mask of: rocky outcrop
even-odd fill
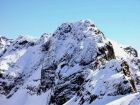
[[[124,47],[124,51],[125,51],[129,54],[131,55],[129,56],[133,55],[131,56],[138,57],[138,53],[135,49],[130,46],[125,48]]]

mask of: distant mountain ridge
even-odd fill
[[[38,39],[30,37],[22,36],[18,37],[16,40],[10,39],[4,37],[0,37],[0,105],[140,105],[140,60],[138,56],[138,52],[131,46],[125,46],[117,43],[117,42],[107,39],[103,33],[95,25],[95,24],[88,20],[83,20],[73,23],[64,23],[60,26],[57,29],[52,35],[44,34]]]

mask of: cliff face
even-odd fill
[[[5,105],[63,105],[61,104],[70,105],[90,105],[94,105],[99,104],[103,105],[107,104],[114,105],[118,105],[118,98],[120,103],[124,103],[124,105],[134,105],[135,103],[140,101],[139,87],[140,83],[140,60],[137,52],[133,47],[120,45],[116,41],[107,40],[102,32],[90,21],[86,20],[84,20],[74,23],[64,23],[51,35],[46,34],[42,35],[39,39],[35,39],[30,37],[21,36],[15,40],[10,40],[4,37],[0,37],[0,98],[0,104]],[[130,96],[129,100],[125,101]]]

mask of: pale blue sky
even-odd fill
[[[71,22],[83,19],[91,19],[104,33],[107,37],[118,41],[124,44],[132,45],[133,46],[138,49],[140,49],[140,0],[0,0],[0,35],[3,35],[11,38],[15,38],[19,35],[23,35],[40,36],[42,33],[47,32],[54,32],[59,25],[64,22]]]

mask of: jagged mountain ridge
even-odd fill
[[[22,36],[14,40],[9,40],[3,37],[0,38],[0,98],[0,104],[5,105],[63,105],[61,104],[70,105],[72,104],[77,105],[94,105],[99,104],[103,105],[107,104],[114,105],[118,105],[118,98],[120,98],[119,102],[124,105],[138,105],[140,95],[138,91],[139,91],[140,77],[140,60],[137,52],[134,48],[117,44],[117,42],[106,39],[103,33],[90,21],[86,20],[83,20],[78,22],[72,23],[63,23],[51,36],[46,34],[37,39]],[[124,100],[131,96],[130,101]]]

